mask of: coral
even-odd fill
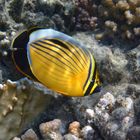
[[[0,84],[0,125],[1,132],[0,130],[0,139],[9,139],[14,136],[22,130],[34,117],[35,116],[40,113],[44,110],[46,105],[50,103],[52,96],[45,95],[37,90],[38,85],[33,84],[32,82],[26,79],[22,79],[22,80],[14,82],[13,82],[10,80],[6,81],[8,82],[4,84]],[[31,132],[30,130],[27,134],[30,132]],[[13,123],[14,121],[14,125]]]
[[[47,139],[54,140],[62,140],[62,137],[60,132],[59,132],[61,125],[61,120],[57,119],[54,120],[49,122],[48,122],[40,124],[40,131],[45,140],[49,140]]]
[[[77,137],[80,137],[80,123],[76,121],[72,122],[69,126],[69,132]]]
[[[129,130],[135,125],[135,121],[139,127],[140,121],[139,116],[140,112],[139,105],[140,97],[139,99],[140,94],[139,81],[138,82],[139,76],[132,73],[135,71],[139,71],[139,46],[124,53],[121,52],[118,48],[118,43],[116,48],[112,48],[110,49],[102,45],[99,47],[98,43],[93,39],[94,35],[86,35],[81,33],[74,36],[75,38],[79,40],[81,39],[83,44],[86,44],[87,48],[88,46],[95,46],[89,50],[93,50],[93,53],[99,67],[100,72],[100,76],[102,79],[104,85],[106,82],[106,86],[103,89],[100,94],[94,94],[93,96],[83,100],[81,99],[74,100],[74,104],[79,103],[74,109],[76,114],[77,120],[81,120],[81,122],[85,124],[84,121],[84,116],[87,120],[88,124],[92,126],[96,126],[100,131],[101,135],[106,139],[118,139],[125,140],[129,132]],[[138,136],[139,130],[135,131],[134,133]],[[102,62],[108,59],[108,62],[102,63]],[[97,136],[96,129],[92,129],[96,132],[95,133]],[[109,62],[112,64],[108,67]],[[95,135],[93,135],[93,136],[95,140]],[[131,81],[131,84],[128,82]],[[117,44],[113,44],[114,46]],[[108,74],[106,73],[108,70]]]
[[[1,20],[0,24],[3,30],[9,27],[10,22],[14,27],[15,21],[19,23],[24,23],[24,25],[28,27],[32,26],[37,25],[45,27],[53,27],[58,29],[62,31],[73,31],[77,30],[84,31],[91,30],[98,31],[96,35],[96,39],[101,40],[108,38],[112,40],[116,37],[121,38],[125,40],[132,40],[139,44],[135,41],[139,38],[140,10],[140,5],[139,1],[123,0],[114,1],[112,0],[102,0],[98,1],[94,0],[80,0],[68,1],[62,0],[64,1],[58,0],[53,1],[51,0],[47,1],[41,0],[36,1],[34,0],[28,1],[30,0],[23,1],[11,0],[8,2],[2,3],[6,8],[6,14],[1,15]]]
[[[83,139],[87,140],[98,139],[102,140],[102,139],[98,134],[96,128],[92,128],[96,125],[100,131],[101,135],[105,138],[110,139],[119,139],[124,140],[127,138],[133,139],[137,139],[139,136],[139,125],[135,127],[135,117],[139,118],[139,100],[137,103],[137,115],[135,115],[133,106],[128,109],[128,108],[125,104],[129,100],[127,96],[131,93],[130,89],[132,88],[131,85],[123,84],[125,85],[120,86],[116,86],[112,92],[113,93],[118,89],[116,94],[106,93],[102,96],[93,108],[91,109],[88,108],[89,105],[93,106],[93,104],[89,103],[88,104],[84,104],[84,102],[92,102],[94,98],[86,98],[85,100],[78,100],[78,102],[81,101],[80,104],[81,105],[77,104],[77,99],[72,99],[72,104],[74,103],[73,101],[75,101],[76,108],[80,109],[81,111],[81,106],[85,106],[86,110],[93,110],[91,111],[95,113],[93,115],[85,116],[85,112],[79,111],[81,112],[79,114],[87,119],[87,121],[84,126],[84,127],[80,129],[80,123],[75,121],[69,124],[69,127],[66,134],[62,134],[61,130],[63,121],[57,119],[40,124],[40,129],[41,135],[44,140],[49,139],[56,140],[54,139],[75,140]],[[132,98],[136,96],[140,97],[138,93],[140,88],[137,85],[134,95],[129,97],[133,99],[135,98]],[[29,131],[28,129],[25,133],[21,135],[21,138]],[[128,92],[122,94],[123,90],[128,90]],[[76,115],[76,116],[78,120],[82,120],[78,117],[78,111]],[[117,97],[117,100],[114,100],[115,96]],[[104,104],[103,101],[107,101]],[[28,135],[32,137],[32,134]],[[28,140],[27,138],[23,140]],[[135,102],[134,100],[131,102]],[[137,120],[140,122],[139,119]],[[109,106],[112,105],[112,107]]]
[[[138,44],[136,41],[139,37],[139,32],[140,16],[140,6],[139,1],[121,0],[116,1],[110,0],[102,0],[98,1],[86,0],[63,1],[59,0],[51,1],[52,0],[46,1],[40,0],[36,1],[34,0],[28,1],[24,1],[10,0],[9,2],[1,3],[6,10],[6,12],[0,16],[1,21],[0,24],[1,29],[4,30],[10,27],[11,29],[15,25],[15,21],[19,23],[24,23],[24,25],[28,27],[32,26],[37,25],[45,27],[51,27],[56,28],[62,31],[71,31],[80,30],[84,31],[91,30],[98,31],[96,34],[96,39],[101,40],[108,38],[112,40],[117,37],[124,39],[131,40],[135,41]],[[13,24],[11,25],[8,24]]]
[[[80,98],[68,98],[70,97],[57,98],[51,101],[52,105],[47,107],[47,109],[42,113],[41,117],[36,117],[39,119],[33,121],[32,125],[25,124],[26,131],[23,130],[18,136],[20,138],[30,129],[32,129],[39,139],[52,139],[58,137],[59,139],[72,140],[85,139],[89,140],[96,139],[100,140],[107,139],[117,139],[124,140],[128,138],[132,139],[139,137],[139,127],[140,121],[139,117],[140,113],[140,92],[139,79],[138,75],[135,75],[134,72],[139,71],[139,45],[137,48],[128,50],[124,52],[118,48],[119,45],[120,49],[122,44],[113,44],[115,47],[104,45],[99,44],[95,39],[95,34],[87,33],[81,32],[83,33],[76,33],[73,37],[78,40],[83,44],[93,53],[97,63],[98,68],[100,72],[100,76],[103,82],[102,89],[100,93],[93,94],[93,95]],[[6,88],[0,85],[0,88],[4,90]],[[12,82],[8,81],[8,85],[10,86]],[[21,88],[25,90],[27,85]],[[16,85],[13,82],[12,85]],[[30,105],[32,102],[30,99]],[[49,94],[52,95],[52,93]],[[32,108],[32,106],[29,107]]]
[[[74,28],[77,30],[87,30],[94,29],[97,25],[97,19],[96,15],[94,15],[95,12],[97,7],[96,7],[91,0],[75,0],[75,11],[74,15],[72,19],[72,25],[74,25]]]
[[[22,0],[11,0],[9,4],[9,7],[6,7],[10,10],[8,10],[9,14],[16,22],[20,22],[21,19],[20,19],[22,11],[22,9],[24,1]]]
[[[130,136],[128,130],[132,130],[130,129],[134,124],[134,120],[135,122],[134,115],[135,115],[134,110],[134,100],[131,100],[134,98],[131,98],[131,99],[126,96],[128,96],[128,92],[122,94],[121,91],[126,88],[129,88],[128,85],[124,85],[117,88],[121,89],[121,90],[119,94],[117,93],[115,96],[109,93],[107,93],[101,97],[97,104],[94,108],[94,116],[90,116],[90,117],[88,115],[88,119],[93,121],[88,121],[91,123],[93,123],[97,125],[100,130],[102,126],[103,128],[104,126],[102,133],[107,139],[116,138],[122,139],[122,140],[126,139],[127,135],[127,131],[129,136]],[[116,95],[118,99],[114,100],[114,99]],[[112,107],[110,108],[109,104],[112,104]],[[139,88],[137,87],[138,89],[136,90],[139,90]],[[114,91],[116,91],[115,88]],[[108,104],[107,102],[108,100]],[[91,120],[90,118],[91,117]]]
[[[42,133],[44,133],[54,131],[59,131],[61,123],[61,120],[57,119],[54,120],[46,123],[42,123],[40,126],[40,129]]]
[[[117,36],[123,38],[121,39],[134,40],[136,41],[136,39],[139,35],[138,33],[136,36],[134,29],[139,27],[140,21],[140,12],[139,7],[140,5],[138,1],[137,2],[126,0],[120,0],[116,1],[110,0],[101,0],[97,2],[98,1],[86,0],[75,0],[75,11],[74,15],[72,19],[73,24],[73,28],[77,30],[91,30],[98,29],[99,31],[96,36],[97,40],[101,40],[105,38],[109,38],[113,39]]]
[[[64,25],[64,21],[58,14],[54,14],[52,17],[53,22],[54,22],[57,27],[58,28],[62,30],[63,32],[65,28]]]

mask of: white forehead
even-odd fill
[[[52,29],[40,29],[38,30],[37,30],[31,33],[29,38],[29,42],[32,42],[39,39],[47,37],[47,38],[50,37],[54,36],[54,34],[58,31],[56,31]]]

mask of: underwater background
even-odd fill
[[[0,140],[69,140],[135,140],[139,140],[140,136],[140,0],[1,0],[0,3]],[[26,78],[17,71],[11,58],[9,50],[13,38],[21,31],[34,26],[37,26],[45,28],[51,28],[67,34],[71,36],[80,42],[92,52],[96,60],[102,85],[102,91],[91,96],[79,97],[66,97],[49,90],[40,84],[32,81]]]

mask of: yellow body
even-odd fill
[[[83,87],[87,78],[90,64],[90,60],[89,56],[87,56],[85,52],[74,46],[68,48],[72,51],[71,52],[67,49],[53,43],[47,40],[42,40],[44,41],[38,43],[38,44],[33,43],[29,44],[29,50],[31,62],[31,69],[33,73],[40,82],[49,88],[66,95],[71,96],[84,96]],[[51,44],[57,46],[57,48],[56,47],[51,47],[50,45],[46,45],[45,42],[49,44]],[[64,43],[68,46],[69,46],[66,42],[62,42]],[[58,48],[62,48],[64,50],[62,51]],[[77,53],[75,49],[80,53],[80,55]],[[67,56],[71,54],[71,57]],[[48,49],[51,48],[51,50]],[[49,53],[50,55],[47,54]],[[66,65],[63,64],[65,63]]]

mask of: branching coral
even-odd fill
[[[75,14],[73,18],[73,22],[75,26],[76,29],[81,30],[86,30],[97,29],[97,28],[102,31],[102,35],[101,33],[97,35],[97,39],[100,39],[108,37],[115,37],[112,35],[118,35],[118,37],[120,37],[124,39],[134,40],[135,38],[139,36],[140,16],[140,1],[138,0],[101,0],[97,2],[96,0],[75,0],[75,4],[76,6],[75,10]]]
[[[75,26],[76,29],[81,30],[85,30],[94,29],[96,27],[97,23],[97,19],[95,13],[97,6],[95,5],[94,4],[91,0],[75,0],[75,7],[76,5],[74,16],[72,21]]]

